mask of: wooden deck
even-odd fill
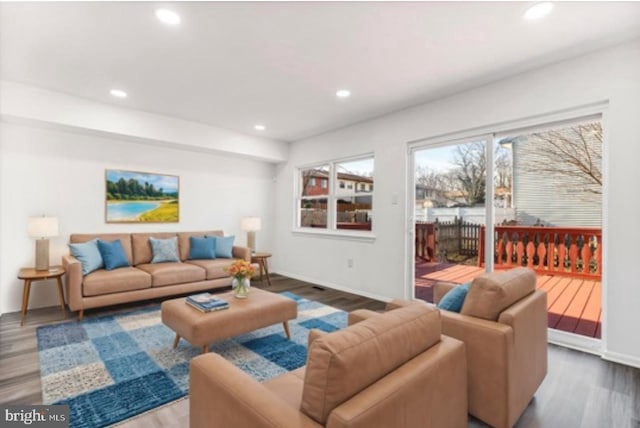
[[[549,327],[555,329],[595,338],[601,338],[601,281],[549,275],[537,275],[537,287],[547,292],[548,300],[548,311]],[[471,280],[485,270],[475,266],[458,265],[443,263],[416,262],[415,277],[416,298],[432,302],[433,298],[432,285],[439,281],[445,281],[457,283],[464,283]]]

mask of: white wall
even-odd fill
[[[292,144],[289,163],[278,166],[275,253],[281,256],[273,262],[276,271],[341,289],[350,289],[362,294],[389,298],[408,297],[410,278],[405,278],[405,239],[408,215],[406,211],[407,142],[480,127],[487,127],[604,101],[610,102],[605,124],[606,130],[605,148],[608,152],[604,226],[605,240],[604,285],[606,292],[604,299],[609,309],[604,324],[604,350],[607,357],[640,366],[640,341],[636,340],[635,326],[640,325],[640,286],[636,270],[640,232],[636,222],[640,199],[634,187],[640,180],[640,88],[640,40],[615,48],[545,67],[450,97]],[[310,236],[292,233],[294,168],[299,165],[369,152],[375,154],[374,242],[369,242]],[[354,268],[347,268],[347,258],[354,258]],[[396,205],[392,203],[396,195],[400,202]],[[356,95],[350,102],[358,102]]]
[[[51,240],[51,262],[59,265],[61,255],[67,253],[66,244],[71,233],[152,231],[177,231],[223,229],[226,234],[235,234],[239,243],[246,244],[246,234],[240,230],[240,218],[254,214],[262,217],[264,231],[257,232],[257,246],[268,249],[273,247],[273,230],[265,226],[273,223],[272,197],[274,190],[275,165],[269,163],[210,153],[198,153],[117,139],[9,123],[0,123],[0,309],[2,313],[20,310],[23,283],[16,278],[19,267],[34,265],[35,242],[27,236],[27,220],[29,216],[45,214],[58,216],[60,225],[60,236]],[[105,170],[108,168],[172,174],[180,176],[180,223],[160,224],[105,224]],[[30,308],[57,305],[56,283],[38,282],[32,286]]]

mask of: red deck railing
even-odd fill
[[[600,228],[550,227],[526,226],[494,226],[494,269],[507,269],[520,266],[526,266],[541,274],[565,276],[569,277],[600,280],[602,276],[602,232]],[[442,224],[415,222],[415,256],[425,261],[433,261],[443,242],[439,242],[447,236],[439,237]],[[478,256],[478,266],[484,266],[485,254],[485,226],[478,225],[479,234],[464,234],[466,240],[458,239],[459,250],[473,247]],[[469,239],[476,239],[477,245],[469,245]]]
[[[547,227],[528,226],[495,226],[494,233],[494,269],[507,269],[520,266],[525,266],[533,269],[536,273],[590,279],[601,279],[602,273],[602,234],[600,228]],[[478,262],[481,267],[484,262],[484,246],[485,234],[483,225],[480,235],[480,249],[478,257]]]

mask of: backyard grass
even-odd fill
[[[157,208],[151,211],[143,213],[139,216],[139,220],[145,222],[177,222],[179,219],[179,206],[178,201],[175,200],[163,203]]]

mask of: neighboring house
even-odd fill
[[[337,179],[338,177],[336,193],[337,195],[346,194],[350,195],[354,193],[363,192],[373,192],[373,177],[363,176],[347,173],[338,172]]]
[[[302,183],[305,187],[304,196],[313,196],[328,195],[328,172],[326,171],[316,169],[308,172],[305,176],[306,183]]]
[[[373,177],[363,176],[347,173],[338,172],[337,177],[337,188],[335,192],[337,196],[344,195],[353,196],[354,193],[358,193],[373,192],[374,181]],[[305,177],[305,196],[329,195],[328,183],[329,179],[328,172],[316,169],[309,172]]]
[[[437,189],[421,184],[415,184],[415,196],[416,206],[424,207],[425,208],[446,206],[447,200],[445,196],[445,192],[439,189]]]
[[[455,190],[451,191],[447,191],[444,195],[446,199],[446,206],[449,207],[463,206],[467,206],[467,193],[462,190]]]
[[[538,139],[532,135],[524,135],[511,140],[513,151],[513,204],[516,209],[516,219],[518,223],[526,225],[541,224],[545,226],[601,227],[602,198],[600,185],[588,183],[584,176],[577,172],[573,174],[555,174],[548,169],[559,168],[567,168],[567,163],[561,161],[553,162],[545,152]],[[579,142],[587,148],[590,162],[599,162],[601,158],[602,144],[600,140],[585,133],[584,141]],[[569,138],[580,138],[570,133],[570,127],[559,130]],[[596,167],[601,170],[601,164]]]

